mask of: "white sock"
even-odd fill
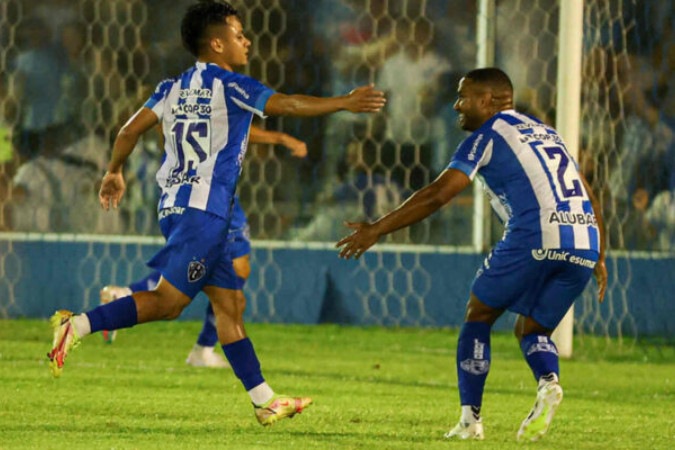
[[[480,414],[479,409],[473,406],[469,405],[461,405],[461,416],[460,421],[463,423],[467,423],[469,424],[474,423],[481,422]]]
[[[259,406],[264,404],[270,400],[274,396],[274,392],[269,385],[265,381],[257,386],[248,391],[252,402],[254,404]]]
[[[72,322],[76,333],[79,338],[81,338],[91,333],[91,326],[89,318],[86,314],[80,314],[73,316]]]
[[[550,373],[539,378],[538,387],[540,387],[545,384],[550,383],[558,383],[559,381],[558,376],[553,372]]]

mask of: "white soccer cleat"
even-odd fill
[[[216,352],[214,347],[205,347],[195,344],[195,345],[189,354],[186,360],[186,364],[196,367],[223,368],[229,368],[230,366],[226,359],[223,356]]]
[[[132,293],[131,289],[127,287],[110,285],[104,287],[100,292],[100,305],[106,304],[123,297],[131,295]],[[117,331],[115,330],[110,331],[108,330],[102,330],[102,335],[105,342],[109,344],[113,343],[116,337]]]
[[[105,304],[123,297],[128,296],[132,294],[131,288],[124,286],[119,286],[109,285],[100,290],[100,303]]]
[[[532,409],[524,421],[523,421],[517,434],[517,441],[537,441],[546,434],[556,411],[563,398],[563,392],[562,388],[557,381],[543,382],[538,388],[536,400]]]
[[[460,421],[457,425],[444,435],[444,437],[449,439],[474,440],[483,440],[484,438],[483,424],[480,422],[469,423]]]

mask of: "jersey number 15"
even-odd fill
[[[207,120],[179,120],[174,123],[171,131],[177,158],[177,163],[173,170],[173,175],[177,176],[184,173],[188,173],[194,170],[197,164],[206,160],[210,152],[210,122]]]

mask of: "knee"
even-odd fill
[[[224,307],[222,309],[223,313],[228,317],[233,320],[239,320],[243,315],[245,310],[246,304],[246,300],[244,295],[242,291],[236,291],[235,296],[231,300],[224,303]]]
[[[167,320],[174,320],[178,318],[181,314],[185,307],[185,306],[176,305],[172,305],[171,307],[166,310],[164,319]]]
[[[472,294],[467,304],[465,319],[466,322],[483,322],[492,325],[500,317],[504,310],[499,310],[491,307],[482,302]]]
[[[531,334],[543,335],[550,336],[553,330],[548,329],[541,325],[532,318],[519,315],[515,323],[514,328],[514,335],[520,343],[524,337]]]
[[[246,307],[246,299],[244,294],[243,291],[237,291],[236,306],[237,311],[239,315],[243,315],[245,311]]]
[[[189,303],[189,299],[186,301],[176,296],[169,296],[160,294],[155,291],[155,304],[160,316],[162,320],[173,320],[179,317],[184,309],[186,308]]]
[[[245,310],[246,300],[242,290],[237,290],[239,291],[229,290],[224,296],[222,292],[217,293],[220,295],[209,295],[209,296],[215,315],[224,319],[236,322],[241,321]]]

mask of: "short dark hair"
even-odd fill
[[[184,47],[194,56],[199,56],[208,27],[222,24],[225,19],[230,16],[237,16],[238,12],[231,4],[223,0],[200,0],[199,2],[192,5],[188,8],[181,22],[181,36]]]
[[[470,79],[475,82],[489,86],[497,90],[506,90],[513,93],[513,85],[510,79],[506,73],[500,69],[495,67],[489,67],[487,68],[481,68],[470,71],[465,76],[465,78]]]

